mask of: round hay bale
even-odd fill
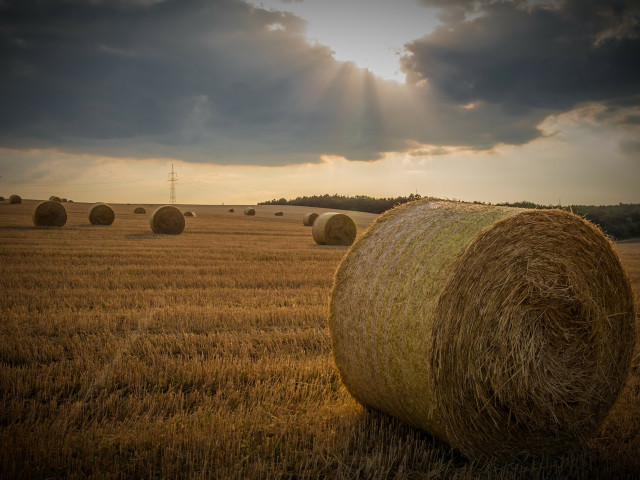
[[[312,226],[316,219],[318,218],[319,214],[314,212],[308,212],[310,213],[306,213],[303,217],[303,225],[306,226]]]
[[[101,202],[99,202],[92,205],[89,210],[88,213],[89,220],[92,225],[111,225],[115,218],[115,214],[112,208],[108,205]]]
[[[73,203],[73,200],[69,199],[68,201],[69,203]]]
[[[49,226],[61,227],[65,225],[67,221],[67,213],[64,207],[59,202],[53,201],[44,201],[37,206],[34,211],[32,217],[34,225],[38,226],[51,227]]]
[[[277,213],[276,211],[274,215],[277,216],[282,216],[284,215],[282,211],[278,211]]]
[[[0,201],[5,201],[5,198],[2,196],[0,196]]]
[[[57,196],[50,196],[49,199],[49,201],[52,201],[56,202],[61,203],[61,198]]]
[[[180,211],[175,207],[167,205],[168,206],[162,206],[153,212],[150,218],[150,225],[153,232],[157,234],[174,234],[176,235],[182,233],[185,227],[185,222],[184,217]]]
[[[244,210],[244,215],[254,216],[256,212],[254,211],[256,210],[250,207],[246,207]]]
[[[185,213],[184,211],[184,216],[187,217],[196,217],[196,214],[195,213],[190,211],[186,211]]]
[[[317,244],[324,245],[351,245],[355,239],[356,235],[356,226],[352,219],[344,214],[331,212],[320,215],[313,223],[312,230],[313,237]]]
[[[635,307],[630,282],[609,240],[593,225],[579,217],[560,210],[526,210],[424,200],[400,206],[379,217],[348,252],[336,272],[330,303],[329,325],[335,362],[346,387],[360,403],[387,413],[433,434],[472,458],[493,457],[507,458],[555,453],[584,443],[596,430],[614,402],[627,376],[635,343],[634,330]]]
[[[67,203],[68,199],[67,201],[67,198],[63,198],[65,197],[61,198],[61,202],[63,203]]]
[[[228,212],[233,213],[235,211],[234,208],[230,208],[228,211]]]
[[[9,203],[12,204],[21,204],[22,202],[22,198],[18,195],[14,194],[9,197]]]
[[[146,214],[146,212],[145,208],[141,207],[136,207],[133,213],[136,214]]]

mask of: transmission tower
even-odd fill
[[[178,180],[176,171],[175,173],[174,170],[173,165],[172,163],[172,168],[170,174],[169,172],[169,177],[168,181],[170,184],[170,201],[171,205],[176,203],[175,184]]]

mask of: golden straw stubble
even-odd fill
[[[176,235],[182,233],[185,227],[185,220],[183,214],[175,207],[168,205],[160,207],[154,211],[150,218],[150,225],[153,232],[157,234],[172,234]]]
[[[635,307],[630,282],[609,240],[592,223],[560,210],[526,210],[455,203],[419,201],[399,207],[379,217],[350,250],[336,272],[330,303],[329,324],[335,361],[345,385],[358,401],[432,433],[472,458],[492,457],[509,458],[555,453],[580,445],[592,436],[613,404],[628,374],[635,341]]]
[[[357,230],[354,222],[348,215],[332,212],[320,215],[313,223],[312,230],[312,235],[317,244],[324,245],[351,245],[355,239]]]
[[[115,218],[115,214],[112,208],[108,205],[101,202],[99,202],[92,205],[89,210],[88,213],[89,220],[92,225],[111,225]]]
[[[67,221],[67,214],[66,210],[62,204],[55,201],[44,201],[35,208],[32,216],[33,222],[35,226],[50,226],[61,227],[65,225]]]

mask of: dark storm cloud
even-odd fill
[[[353,160],[375,160],[390,151],[404,151],[418,144],[489,149],[500,143],[523,144],[541,135],[537,127],[547,115],[567,110],[584,101],[632,106],[637,104],[639,79],[637,14],[629,2],[566,2],[555,8],[544,8],[525,2],[450,2],[424,1],[431,5],[458,12],[439,30],[410,44],[403,65],[410,78],[407,86],[384,81],[350,63],[338,62],[327,47],[307,42],[304,21],[294,15],[255,8],[239,0],[5,0],[0,2],[0,146],[16,148],[52,147],[71,152],[134,157],[177,157],[187,161],[275,165],[318,161],[321,154],[341,155]]]
[[[0,7],[0,53],[4,62],[0,82],[0,137],[3,147],[52,146],[66,150],[132,156],[182,156],[185,160],[277,164],[318,160],[320,154],[339,154],[355,159],[376,159],[382,151],[402,147],[403,140],[386,137],[380,124],[380,107],[376,105],[374,77],[350,64],[335,62],[328,47],[310,45],[303,36],[305,23],[293,15],[256,9],[236,0],[178,0],[125,2],[49,1],[4,1]]]
[[[639,26],[640,10],[637,1],[571,0],[563,2],[501,1],[462,1],[422,0],[425,5],[442,7],[447,11],[464,12],[470,20],[463,21],[460,15],[449,16],[449,21],[433,33],[407,45],[409,55],[403,60],[404,70],[414,82],[423,79],[449,99],[462,104],[481,101],[501,105],[505,112],[512,112],[523,118],[538,108],[564,112],[583,102],[598,102],[610,104],[640,104],[640,30]]]

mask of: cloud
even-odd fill
[[[494,1],[486,0],[445,2],[441,0],[422,0],[425,5],[443,7],[445,11],[463,13],[446,17],[448,22],[433,33],[406,45],[409,54],[403,59],[404,70],[413,82],[425,81],[451,101],[463,104],[482,102],[501,106],[504,112],[514,114],[524,119],[538,110],[567,111],[584,102],[599,102],[609,104],[640,104],[640,26],[640,8],[635,1],[571,0],[560,2]]]
[[[366,161],[381,159],[386,152],[409,152],[422,143],[437,153],[439,146],[487,151],[501,144],[524,144],[542,135],[538,127],[546,117],[589,102],[601,102],[612,108],[638,105],[640,77],[637,16],[631,2],[568,1],[551,7],[525,2],[479,2],[424,0],[425,4],[449,13],[440,29],[407,45],[403,68],[409,79],[406,85],[380,79],[352,63],[337,61],[329,48],[307,41],[305,21],[292,14],[258,8],[239,0],[67,0],[63,1],[5,0],[0,3],[0,49],[4,65],[0,81],[0,146],[11,149],[53,148],[57,151],[128,158],[170,157],[200,163],[274,165],[320,162],[324,155]]]

